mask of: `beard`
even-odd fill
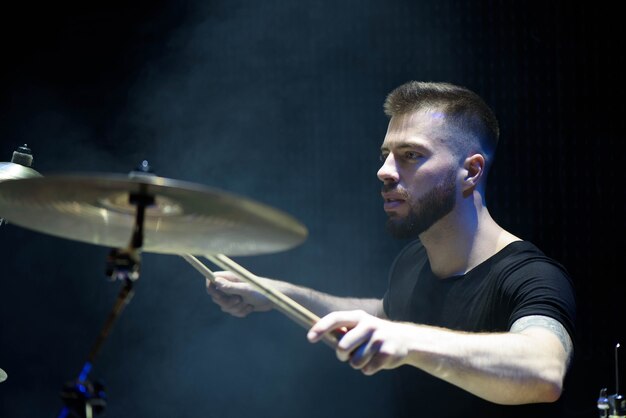
[[[386,224],[388,232],[396,239],[412,239],[416,238],[439,220],[452,211],[456,201],[456,185],[455,172],[451,171],[441,182],[415,202],[412,202],[409,195],[405,193],[407,198],[406,201],[409,206],[409,213],[404,217],[391,215]],[[391,186],[387,186],[383,189],[390,190],[397,188],[397,184]]]

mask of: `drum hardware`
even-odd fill
[[[33,162],[33,157],[31,149],[25,144],[18,147],[13,153],[11,162],[4,162],[0,163],[0,181],[12,179],[17,179],[35,177],[41,177],[41,174],[39,173],[31,167]],[[0,226],[7,222],[0,215]]]
[[[619,394],[619,378],[618,355],[618,350],[621,344],[617,343],[615,349],[615,383],[616,389],[615,394],[607,396],[607,388],[601,389],[597,404],[600,418],[626,418],[626,398]]]
[[[129,175],[103,174],[58,174],[38,177],[7,180],[0,183],[0,215],[15,225],[58,237],[114,248],[125,247],[134,224],[136,207],[129,202],[129,194],[144,192],[154,197],[154,203],[146,208],[142,251],[163,254],[225,254],[232,256],[265,254],[286,250],[302,243],[307,238],[307,229],[289,215],[252,200],[194,183],[168,179],[151,174],[134,171]]]
[[[5,180],[35,177],[41,177],[41,174],[32,168],[33,157],[31,149],[25,144],[20,146],[13,152],[11,162],[0,162],[0,182]],[[0,367],[0,383],[5,381],[8,377],[7,373],[2,369]],[[0,215],[0,226],[8,222]]]
[[[13,153],[11,162],[27,167],[31,167],[33,162],[33,157],[31,149],[29,148],[27,144],[18,147]]]
[[[67,382],[60,393],[65,406],[59,414],[58,418],[65,418],[69,416],[81,418],[91,418],[96,414],[101,413],[106,408],[106,393],[103,385],[99,382],[93,383],[89,380],[88,376],[99,353],[113,326],[119,318],[123,310],[128,304],[134,295],[133,282],[139,279],[140,271],[141,248],[143,243],[143,233],[146,208],[154,204],[155,198],[147,192],[146,184],[139,184],[139,192],[130,193],[128,202],[136,207],[136,212],[134,226],[129,245],[125,248],[112,248],[107,256],[105,274],[112,281],[119,281],[123,283],[113,307],[93,346],[88,354],[87,359],[77,379],[73,382]],[[148,167],[147,162],[143,161],[142,168]]]
[[[306,228],[290,216],[255,201],[192,183],[178,181],[156,176],[145,160],[138,169],[125,176],[105,174],[97,175],[71,174],[9,179],[0,183],[0,213],[13,224],[42,233],[97,245],[112,247],[106,259],[106,275],[113,281],[122,281],[122,287],[105,323],[90,351],[77,379],[64,385],[60,395],[65,405],[58,418],[73,417],[90,418],[104,410],[106,403],[104,384],[90,382],[89,376],[97,356],[116,321],[134,294],[133,284],[140,276],[141,253],[147,251],[157,253],[182,255],[203,254],[221,265],[235,269],[234,273],[270,294],[273,301],[294,320],[311,325],[317,318],[285,296],[260,284],[254,275],[230,260],[226,255],[250,255],[282,251],[300,244],[307,236]]]

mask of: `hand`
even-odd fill
[[[214,272],[215,278],[215,283],[207,279],[206,284],[207,292],[215,303],[220,306],[223,311],[237,317],[244,317],[253,312],[270,311],[274,305],[262,294],[251,285],[240,280],[234,273],[227,271]],[[257,278],[262,281],[273,282],[269,279]]]
[[[331,313],[320,319],[310,330],[307,336],[310,342],[316,342],[322,339],[323,335],[343,327],[349,329],[339,341],[336,350],[337,357],[342,361],[348,361],[353,368],[360,370],[367,375],[372,375],[380,370],[396,368],[405,363],[408,352],[408,340],[406,336],[409,332],[409,325],[381,319],[360,310],[355,311],[343,311]]]

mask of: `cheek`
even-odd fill
[[[401,178],[405,179],[405,183],[408,188],[418,190],[422,189],[427,189],[438,183],[438,182],[441,177],[441,172],[432,166],[424,165],[417,170],[403,170]]]
[[[445,185],[449,187],[451,182],[454,182],[456,190],[460,190],[464,180],[464,173],[455,166],[445,165],[439,166],[433,164],[421,166],[419,170],[413,172],[405,177],[405,187],[413,199],[431,190]]]

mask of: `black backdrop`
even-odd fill
[[[603,386],[615,392],[614,346],[624,338],[624,283],[618,271],[624,230],[624,205],[617,187],[622,185],[624,116],[623,55],[624,26],[616,9],[607,2],[576,4],[571,2],[354,0],[161,1],[125,4],[63,4],[4,6],[1,16],[0,121],[0,160],[9,162],[14,148],[26,142],[34,152],[34,167],[41,173],[126,173],[146,158],[160,176],[204,184],[249,197],[290,213],[309,227],[309,237],[302,246],[280,253],[235,259],[251,270],[341,295],[382,296],[389,264],[402,244],[386,237],[377,180],[378,149],[387,125],[381,105],[387,91],[408,80],[438,80],[464,84],[482,95],[501,118],[502,141],[488,192],[489,209],[504,227],[533,242],[568,268],[576,284],[579,308],[576,360],[566,383],[564,417],[594,417],[596,397]],[[250,417],[387,416],[389,373],[366,377],[339,363],[327,346],[307,344],[303,329],[277,312],[241,319],[224,316],[207,298],[200,275],[177,256],[145,254],[136,294],[106,342],[91,375],[107,384],[107,417]],[[64,382],[75,378],[120,289],[103,278],[107,248],[49,236],[8,224],[0,227],[0,366],[10,377],[0,385],[0,414],[3,418],[56,416],[62,405],[58,393]]]

